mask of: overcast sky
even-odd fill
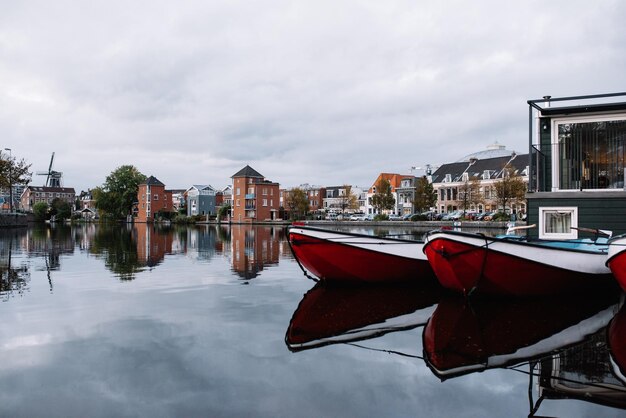
[[[518,152],[528,152],[528,99],[626,91],[626,3],[619,1],[478,1],[282,1],[63,1],[0,1],[0,146],[31,163],[33,172],[46,170],[55,151],[54,169],[64,172],[63,185],[81,190],[101,185],[112,169],[131,163],[144,174],[157,176],[169,188],[185,188],[192,184],[210,184],[221,189],[231,182],[230,177],[247,164],[284,188],[301,184],[370,186],[380,172],[410,173],[410,167],[455,161],[496,141]],[[32,185],[42,185],[45,179],[34,175]]]

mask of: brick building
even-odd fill
[[[159,212],[174,212],[172,200],[172,192],[165,189],[165,185],[153,176],[149,176],[145,182],[139,185],[137,201],[138,201],[136,222],[152,222],[159,217]]]
[[[267,180],[259,173],[248,165],[233,175],[232,222],[252,222],[270,220],[274,220],[278,218],[279,208],[279,184]]]

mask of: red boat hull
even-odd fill
[[[620,237],[610,241],[609,251],[607,264],[621,288],[626,292],[626,237]]]
[[[354,283],[382,283],[420,281],[425,279],[434,280],[434,275],[428,262],[421,252],[423,243],[418,241],[410,242],[401,242],[397,245],[410,246],[412,252],[416,253],[416,258],[407,257],[396,255],[386,252],[367,249],[345,243],[322,239],[306,234],[289,231],[290,244],[294,255],[304,268],[320,279],[329,282]],[[421,260],[417,255],[421,255]]]
[[[444,287],[466,294],[477,291],[481,293],[516,296],[526,296],[547,295],[607,286],[611,286],[612,278],[610,274],[597,274],[581,273],[534,261],[503,252],[492,250],[487,241],[481,246],[456,240],[437,237],[427,242],[424,247],[424,251],[437,278]]]

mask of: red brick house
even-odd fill
[[[232,212],[232,222],[254,222],[277,219],[279,210],[279,184],[267,180],[259,173],[248,165],[232,176],[233,181]]]
[[[153,176],[149,176],[145,182],[139,185],[137,198],[138,204],[136,222],[152,222],[158,219],[158,212],[173,212],[174,208],[172,200],[172,192],[165,189],[165,185]]]

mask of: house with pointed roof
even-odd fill
[[[206,215],[216,215],[216,191],[211,185],[193,185],[185,191],[186,197],[187,216]]]
[[[137,199],[138,204],[137,209],[137,215],[135,219],[136,222],[152,222],[158,219],[160,213],[174,211],[172,200],[172,194],[171,190],[165,190],[165,185],[154,176],[149,176],[143,183],[139,185]]]
[[[524,183],[528,184],[529,154],[518,154],[500,145],[497,149],[491,146],[487,151],[481,151],[470,155],[457,162],[442,165],[432,174],[431,179],[434,191],[437,195],[437,210],[440,214],[463,209],[464,205],[469,207],[464,208],[478,213],[503,209],[515,213],[526,212],[526,200],[512,201],[509,208],[499,208],[494,185],[512,170],[515,175],[519,175]],[[472,182],[476,184],[481,198],[464,202],[466,190],[472,190],[464,185]]]
[[[232,199],[233,203],[231,220],[234,222],[255,222],[278,219],[279,207],[279,184],[265,179],[265,177],[248,165],[232,176],[233,182],[233,195]]]
[[[372,206],[372,199],[381,180],[387,180],[389,183],[391,188],[391,192],[395,200],[394,208],[391,210],[383,211],[391,215],[399,215],[403,213],[402,205],[398,195],[398,191],[402,186],[402,180],[410,176],[403,175],[395,173],[380,173],[367,192],[367,204],[366,208],[368,214],[378,214],[376,209]]]

